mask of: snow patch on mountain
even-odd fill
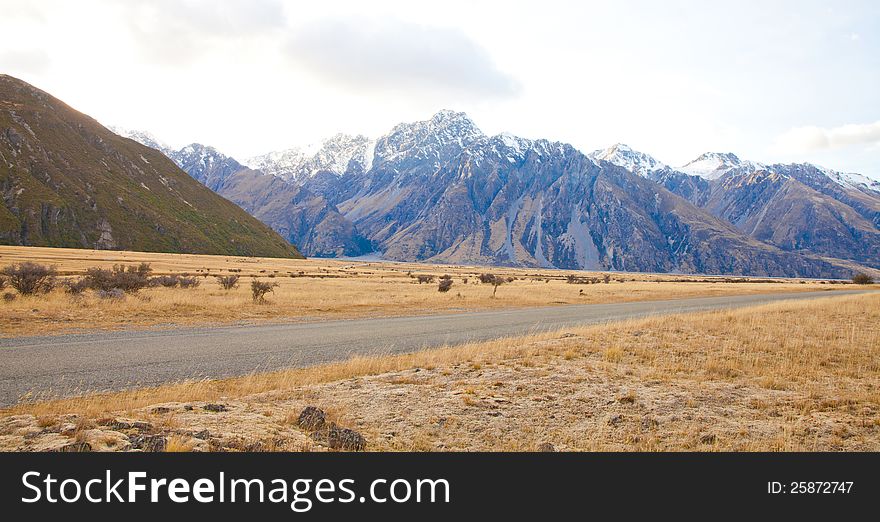
[[[667,166],[649,155],[635,150],[625,144],[619,143],[605,149],[596,150],[587,156],[596,161],[607,161],[613,164],[624,168],[634,173],[643,177],[648,177],[651,172],[667,168]]]
[[[752,171],[764,168],[763,164],[742,160],[732,153],[723,153],[707,152],[685,165],[677,169],[685,173],[701,177],[708,180],[713,180],[718,179],[730,172],[736,170],[748,170]]]

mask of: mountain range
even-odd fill
[[[194,179],[163,154],[154,150],[157,142],[148,146],[123,138],[41,90],[10,76],[0,74],[0,244],[279,257],[302,257],[297,249],[264,224]]]
[[[161,151],[191,176],[263,221],[311,256],[356,256],[376,251],[391,260],[638,271],[817,277],[848,277],[865,266],[880,268],[880,183],[856,175],[839,173],[806,164],[767,165],[741,160],[731,153],[708,153],[677,169],[621,144],[587,155],[562,142],[526,139],[507,134],[486,136],[466,114],[444,110],[424,121],[399,124],[377,139],[339,134],[315,146],[280,151],[238,161],[199,143],[174,151],[146,133],[121,133]]]

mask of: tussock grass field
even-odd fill
[[[129,450],[133,440],[144,440],[137,430],[162,439],[164,448],[189,451],[284,450],[320,451],[328,448],[297,426],[297,416],[308,404],[325,410],[328,419],[358,431],[366,438],[368,450],[515,450],[613,450],[880,451],[880,293],[771,304],[739,309],[639,319],[395,356],[364,358],[328,365],[212,381],[188,382],[160,387],[16,406],[0,413],[0,448],[8,450],[66,449]]]
[[[44,335],[86,330],[268,322],[286,322],[328,319],[448,313],[507,308],[615,302],[758,293],[789,292],[839,288],[829,282],[809,280],[771,280],[719,277],[655,275],[623,273],[608,273],[608,284],[602,282],[606,274],[552,270],[311,259],[304,260],[44,248],[0,246],[0,267],[27,261],[56,267],[60,279],[76,280],[90,267],[108,268],[116,264],[150,263],[154,275],[196,275],[201,283],[197,288],[147,288],[121,299],[100,298],[91,290],[77,296],[67,295],[60,287],[48,294],[20,297],[7,285],[5,291],[12,299],[0,301],[0,336]],[[263,304],[252,301],[250,285],[253,280],[279,284]],[[477,277],[485,272],[512,279],[498,288],[495,296],[492,284],[481,284]],[[229,291],[221,290],[215,276],[240,275],[238,287]],[[438,278],[447,273],[454,280],[449,292],[438,292]],[[566,280],[570,276],[601,281],[594,284],[571,284]],[[434,276],[432,283],[419,284],[418,276]]]

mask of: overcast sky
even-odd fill
[[[839,170],[859,172],[880,179],[880,1],[862,1],[527,1],[415,1],[287,2],[276,0],[228,0],[220,1],[0,0],[0,70],[34,84],[102,122],[151,132],[176,146],[198,140],[239,158],[316,141],[341,131],[378,136],[399,122],[425,119],[441,108],[466,111],[486,133],[510,132],[529,138],[545,138],[568,142],[586,152],[621,141],[673,165],[681,165],[705,151],[729,151],[760,162],[808,161]]]

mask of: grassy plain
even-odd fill
[[[839,287],[828,282],[811,280],[770,280],[718,277],[610,273],[609,284],[571,284],[565,279],[570,275],[600,279],[604,274],[572,271],[313,259],[305,260],[112,251],[0,246],[0,267],[27,260],[56,267],[61,278],[77,279],[90,267],[109,267],[115,264],[150,263],[155,275],[184,274],[199,276],[202,285],[194,289],[152,287],[121,299],[103,299],[89,291],[79,296],[66,295],[60,288],[45,296],[18,296],[7,286],[5,291],[15,299],[0,301],[0,336],[44,335],[89,330],[267,322],[287,322],[366,317],[452,313],[491,309],[685,298],[689,297],[825,290]],[[250,284],[253,279],[279,284],[266,303],[258,304],[251,300]],[[418,284],[417,275],[430,275],[436,278],[446,273],[454,278],[451,291],[439,293],[437,282]],[[516,279],[499,287],[494,298],[492,285],[479,283],[478,275],[486,272]],[[233,274],[241,276],[238,288],[226,292],[220,288],[214,276]]]

